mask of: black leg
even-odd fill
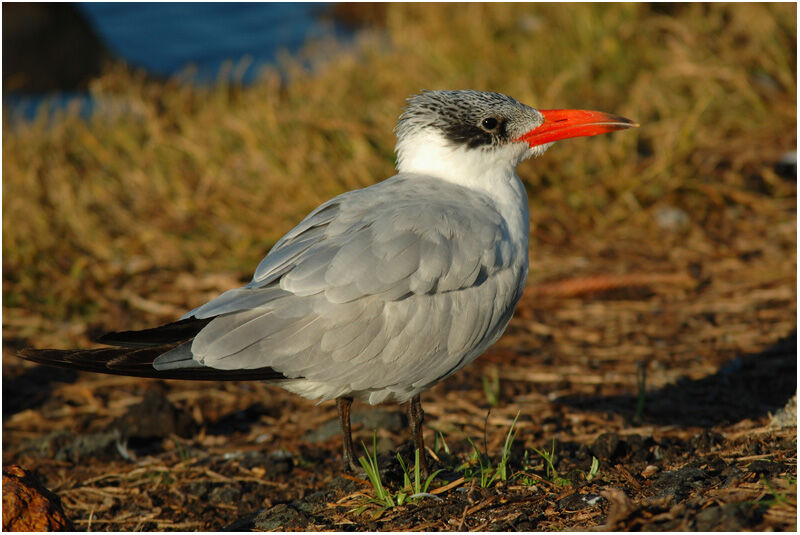
[[[423,430],[422,426],[424,419],[424,413],[420,401],[420,395],[416,395],[408,402],[407,409],[408,419],[412,434],[415,447],[420,453],[420,466],[422,474],[427,476],[428,472],[423,437]]]
[[[337,406],[342,433],[343,443],[343,457],[344,471],[349,471],[353,472],[357,470],[357,466],[355,460],[354,450],[352,442],[350,420],[350,410],[353,399],[349,397],[341,397],[337,399]]]

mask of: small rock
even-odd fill
[[[649,465],[641,472],[641,476],[644,478],[648,478],[655,474],[659,472],[660,469],[657,466],[653,465]]]
[[[347,479],[339,475],[332,480],[328,487],[332,491],[338,492],[344,495],[349,494],[356,491],[359,487],[357,483],[350,479]]]
[[[23,443],[23,450],[28,454],[39,457],[53,458],[57,460],[64,460],[77,463],[84,457],[93,457],[118,458],[120,454],[117,448],[117,444],[119,436],[117,432],[109,432],[77,434],[61,430],[49,433],[42,437],[34,438]]]
[[[305,514],[298,511],[289,505],[285,504],[280,504],[261,512],[253,519],[253,527],[260,530],[269,531],[279,530],[286,531],[292,529],[303,528],[309,524],[309,517]]]
[[[776,476],[785,471],[787,468],[785,464],[781,462],[773,462],[766,460],[755,460],[748,465],[748,470],[759,475],[768,476]]]
[[[683,496],[692,488],[699,488],[703,486],[703,482],[710,477],[704,470],[689,466],[679,469],[681,470],[664,472],[653,482],[653,487],[662,490],[657,496],[671,495],[677,497]]]
[[[44,487],[35,473],[27,471],[16,465],[12,465],[3,468],[2,483],[3,498],[2,503],[2,522],[4,531],[71,531],[75,529],[65,515],[59,497]]]
[[[223,486],[214,488],[209,495],[209,501],[213,503],[233,504],[241,498],[242,494],[241,490],[237,487],[232,485],[225,485]]]
[[[119,455],[116,445],[120,435],[116,432],[105,432],[103,433],[91,433],[74,437],[71,441],[59,448],[55,455],[55,459],[60,460],[67,460],[77,464],[82,457],[98,457],[115,456]]]
[[[620,437],[615,433],[605,433],[596,438],[590,447],[593,453],[598,459],[607,460],[612,460],[617,453],[620,443]]]
[[[310,514],[314,514],[317,510],[324,509],[328,501],[328,493],[325,491],[318,491],[304,497],[303,499],[294,501],[291,505],[301,513]]]

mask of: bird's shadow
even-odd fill
[[[50,398],[53,388],[52,383],[73,383],[79,378],[79,373],[75,370],[38,365],[24,371],[15,377],[3,377],[2,384],[2,417],[4,421],[11,416],[21,411],[38,408]]]
[[[640,415],[642,423],[666,425],[711,427],[715,425],[732,423],[747,419],[757,419],[784,406],[797,390],[797,332],[795,331],[759,354],[742,355],[721,367],[715,374],[697,380],[681,379],[674,383],[645,393]],[[636,393],[611,396],[593,396],[571,395],[558,398],[555,402],[581,410],[616,413],[633,422],[637,420],[637,406],[641,403]]]

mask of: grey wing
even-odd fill
[[[438,380],[478,355],[500,335],[519,296],[520,274],[513,266],[513,251],[504,220],[481,195],[438,181],[400,175],[370,188],[344,194],[321,206],[279,241],[259,265],[250,284],[228,292],[189,313],[198,318],[214,318],[193,340],[190,355],[165,355],[155,362],[157,367],[185,366],[189,363],[221,369],[272,368],[290,378],[298,378],[333,386],[321,397],[333,397],[351,391],[396,392],[398,396]]]

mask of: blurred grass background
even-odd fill
[[[635,131],[561,143],[519,170],[529,192],[533,230],[532,283],[569,274],[575,265],[560,261],[567,252],[585,251],[588,258],[602,257],[603,248],[612,242],[631,256],[619,269],[631,269],[642,256],[685,262],[743,254],[758,244],[781,254],[787,263],[763,268],[777,280],[796,277],[787,267],[796,266],[796,179],[782,179],[773,168],[782,153],[796,148],[796,4],[425,4],[389,4],[375,8],[355,44],[312,43],[297,57],[286,57],[257,83],[245,87],[223,82],[209,89],[153,80],[117,64],[90,85],[97,101],[116,103],[85,121],[74,112],[41,113],[32,124],[3,124],[3,338],[13,346],[85,345],[94,330],[142,327],[170,319],[248,277],[268,248],[316,205],[343,191],[366,186],[394,174],[394,125],[407,97],[424,89],[477,89],[504,92],[536,108],[593,108],[634,118],[643,126]],[[679,214],[676,224],[664,224],[663,213]]]

